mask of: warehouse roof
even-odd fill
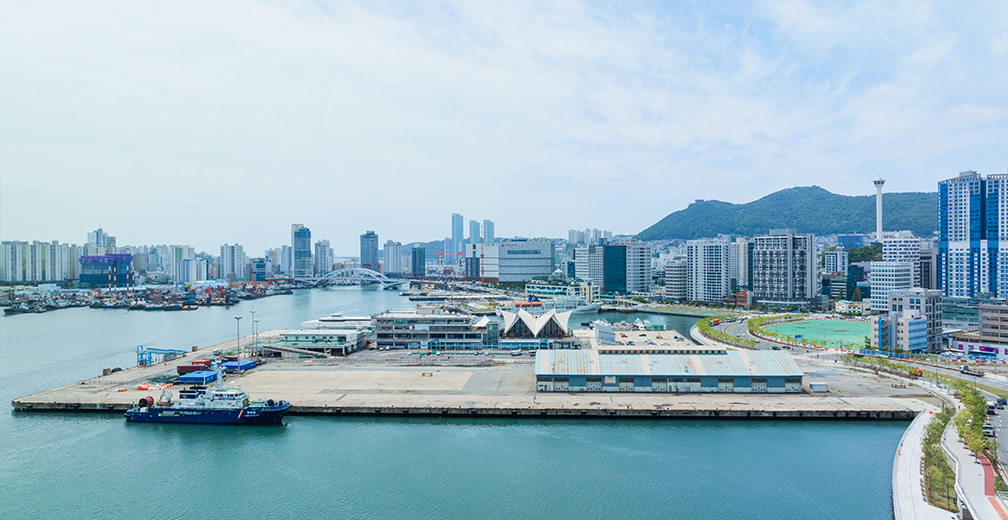
[[[536,375],[601,375],[694,377],[703,376],[771,376],[800,377],[804,375],[789,354],[779,351],[728,351],[724,354],[689,355],[685,354],[611,354],[599,355],[597,350],[583,349],[579,350],[538,350],[536,356]]]

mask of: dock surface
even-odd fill
[[[751,418],[909,420],[926,407],[925,403],[913,397],[857,395],[704,393],[699,394],[612,392],[586,393],[536,392],[534,369],[528,361],[485,358],[479,364],[462,362],[452,365],[444,360],[407,363],[356,362],[353,357],[333,359],[291,359],[271,361],[244,374],[229,376],[226,382],[237,381],[253,399],[282,399],[293,403],[289,414],[350,415],[531,417],[717,418]],[[235,341],[200,349],[174,361],[153,366],[133,368],[12,400],[12,405],[16,411],[68,411],[122,413],[144,396],[159,397],[160,390],[137,390],[136,385],[176,372],[176,366],[210,355],[215,348],[234,349]]]

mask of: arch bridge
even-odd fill
[[[395,288],[408,281],[405,280],[393,279],[388,277],[382,273],[370,269],[362,268],[348,268],[332,271],[320,277],[303,277],[295,278],[296,281],[315,286],[331,284],[348,285],[364,285],[376,283],[381,283],[385,289],[390,289]]]

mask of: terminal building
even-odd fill
[[[378,347],[405,348],[428,348],[433,346],[477,349],[482,347],[490,320],[485,317],[478,319],[473,315],[436,312],[432,309],[411,309],[413,310],[389,311],[372,317]],[[494,334],[498,330],[494,327]]]
[[[538,392],[643,392],[800,393],[803,389],[803,374],[789,354],[781,351],[764,351],[730,350],[722,353],[700,354],[606,354],[594,349],[574,350],[539,350],[536,354],[535,369]]]

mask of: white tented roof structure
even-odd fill
[[[572,311],[559,313],[552,309],[541,315],[535,316],[520,308],[517,312],[501,311],[504,319],[503,337],[528,338],[562,337],[568,335],[568,324]]]

